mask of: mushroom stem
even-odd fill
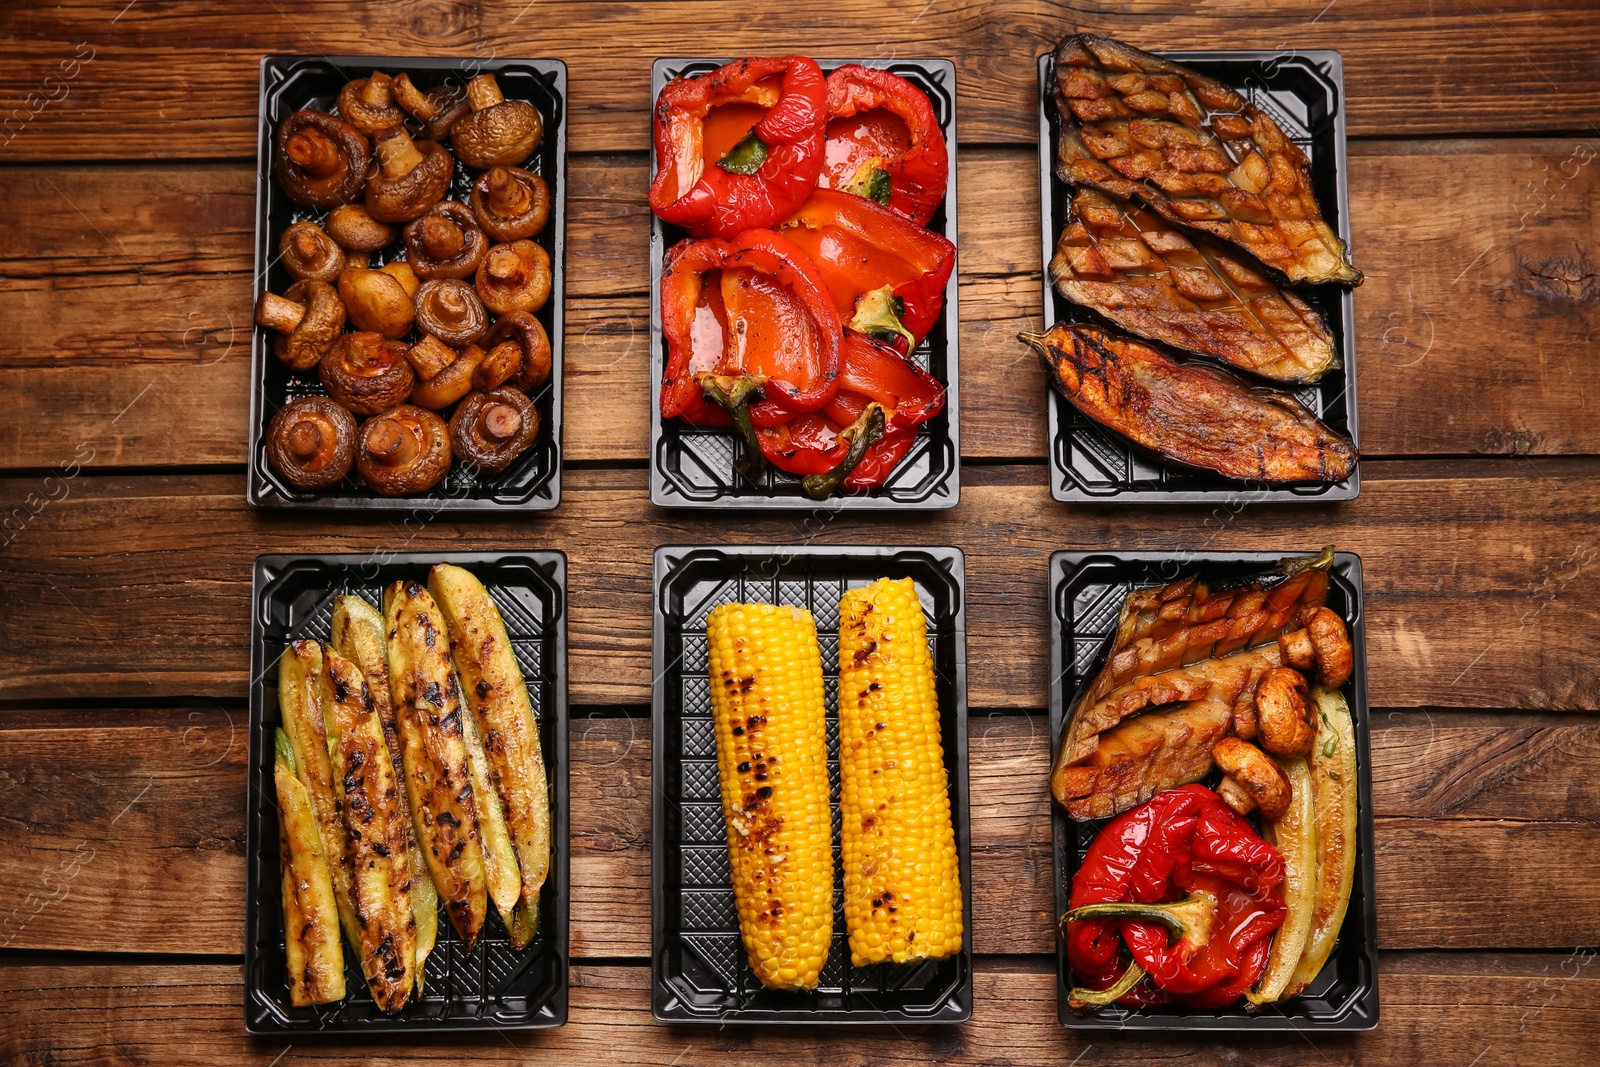
[[[513,176],[509,168],[502,166],[496,166],[489,171],[486,177],[489,204],[498,216],[518,216],[526,210],[531,194],[527,187]]]
[[[391,91],[391,79],[385,74],[379,71],[373,71],[361,89],[359,94],[362,100],[376,108],[388,107],[393,101],[393,95]]]
[[[288,139],[286,147],[289,156],[296,166],[313,177],[326,177],[335,173],[341,165],[343,158],[336,145],[328,138],[314,128],[305,128],[298,131]]]
[[[508,286],[518,285],[525,281],[527,276],[527,264],[523,257],[512,247],[500,245],[490,251],[484,270],[488,278]]]
[[[368,447],[373,459],[384,466],[395,468],[411,463],[419,453],[419,445],[415,434],[406,432],[397,419],[388,418],[381,421],[373,430],[368,439]]]
[[[426,335],[409,349],[407,355],[420,377],[424,380],[431,379],[456,360],[457,354],[454,350],[432,335]]]
[[[481,111],[504,101],[504,97],[493,74],[484,74],[474,78],[468,83],[466,92],[469,105],[473,112]]]
[[[446,260],[454,257],[461,252],[465,244],[466,238],[462,228],[441,215],[431,214],[423,219],[421,227],[422,235],[422,244],[432,258],[436,260]]]
[[[294,252],[304,261],[309,262],[320,258],[324,250],[323,245],[316,233],[309,229],[302,229],[295,232],[291,237],[291,241]]]
[[[294,331],[304,317],[306,306],[265,291],[258,302],[255,319],[257,324],[283,334],[288,334]]]
[[[417,88],[406,73],[401,73],[392,80],[392,92],[402,107],[420,122],[428,122],[439,114],[440,109],[437,103]]]
[[[379,138],[376,147],[382,173],[386,177],[392,179],[402,177],[412,172],[422,163],[424,158],[405,129],[398,127],[392,131]]]
[[[487,437],[497,442],[502,442],[515,436],[522,428],[522,416],[515,408],[507,404],[497,403],[485,408],[480,418],[480,426]]]
[[[298,459],[304,462],[313,459],[321,449],[322,437],[321,429],[316,422],[309,419],[302,419],[291,427],[287,435],[287,445],[290,452]]]

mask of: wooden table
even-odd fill
[[[147,0],[74,0],[0,14],[0,413],[0,902],[0,1057],[7,1063],[291,1064],[312,1061],[728,1063],[783,1056],[814,1063],[1370,1063],[1479,1065],[1593,1061],[1600,992],[1600,738],[1600,702],[1600,416],[1600,223],[1600,10],[1591,1],[1375,0],[1062,5],[944,0],[763,5],[734,0],[578,4],[567,0],[223,5]],[[564,1030],[374,1045],[251,1040],[240,1018],[250,561],[261,552],[527,547],[563,548],[571,559],[572,1013]],[[1373,708],[1382,1020],[1375,1034],[1225,1040],[1069,1035],[1055,1023],[1046,726],[1046,555],[1063,547],[1292,549],[1332,542],[1365,557]],[[669,542],[953,543],[968,551],[976,984],[975,1018],[960,1028],[801,1031],[665,1028],[649,1018],[649,580],[652,547]],[[1249,509],[1064,507],[1049,500],[1043,463],[1044,377],[1014,335],[1040,318],[1033,56],[1074,26],[1165,48],[1338,47],[1346,59],[1355,258],[1368,277],[1357,298],[1364,493],[1353,504]],[[244,505],[257,62],[267,52],[560,57],[571,66],[565,502],[543,518],[401,522],[254,512]],[[964,494],[954,512],[909,518],[710,518],[651,509],[646,486],[648,268],[645,156],[652,56],[792,50],[819,55],[950,55],[959,65]]]

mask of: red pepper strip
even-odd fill
[[[1252,942],[1245,948],[1237,973],[1198,993],[1181,995],[1173,998],[1176,1002],[1193,1008],[1214,1009],[1228,1006],[1235,1002],[1254,985],[1264,970],[1270,955],[1270,938],[1263,936]]]
[[[920,225],[926,226],[946,193],[949,163],[945,139],[930,100],[918,86],[893,73],[852,64],[837,68],[827,79],[829,113],[825,158],[819,185],[824,188],[839,189],[866,196]]]
[[[827,84],[819,66],[806,57],[744,59],[697,78],[677,78],[664,87],[655,103],[654,132],[657,168],[648,199],[656,215],[697,235],[731,239],[744,229],[772,227],[795,209],[815,185],[823,162],[827,116]],[[717,160],[706,159],[707,119],[715,108],[726,105],[754,105],[768,109],[731,150]],[[771,83],[780,74],[781,84]]]
[[[680,417],[691,424],[705,426],[730,424],[728,412],[707,402],[694,374],[714,369],[722,363],[726,347],[727,317],[722,297],[719,273],[725,265],[732,246],[717,239],[685,240],[671,247],[665,256],[660,291],[662,328],[668,351],[659,401],[662,418]]]
[[[928,420],[941,411],[945,397],[944,387],[938,380],[893,349],[858,334],[845,333],[842,344],[839,392],[823,410],[830,420],[841,427],[853,422],[870,399],[885,406],[890,428],[910,428]]]
[[[865,198],[834,190],[816,189],[780,229],[816,262],[841,320],[848,327],[910,351],[936,323],[943,308],[944,292],[956,262],[956,246],[944,237],[924,229]]]

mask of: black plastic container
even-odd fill
[[[662,547],[655,552],[653,657],[652,954],[654,1018],[667,1022],[890,1023],[947,1023],[967,1020],[972,1010],[972,936],[963,556],[958,548]],[[734,909],[711,714],[705,620],[715,605],[732,602],[765,602],[807,607],[816,618],[827,695],[835,870],[839,870],[837,679],[837,607],[842,592],[883,577],[914,579],[927,617],[958,850],[966,920],[962,951],[952,958],[916,964],[851,967],[843,912],[843,877],[835,876],[833,944],[816,992],[782,993],[764,989],[748,966]]]
[[[1058,1017],[1065,1028],[1098,1030],[1309,1031],[1362,1031],[1376,1028],[1379,1014],[1372,791],[1361,560],[1356,554],[1339,552],[1332,567],[1327,606],[1342,615],[1349,629],[1355,667],[1343,691],[1350,705],[1357,743],[1358,787],[1358,851],[1353,892],[1336,947],[1324,969],[1302,995],[1250,1016],[1241,1002],[1225,1009],[1209,1010],[1171,1006],[1131,1009],[1113,1005],[1088,1018],[1075,1016],[1067,1005],[1072,979],[1063,944],[1058,942]],[[1284,556],[1309,553],[1177,552],[1072,552],[1053,553],[1050,562],[1051,656],[1050,722],[1053,755],[1078,689],[1098,672],[1126,594],[1135,588],[1160,586],[1195,573],[1212,582],[1269,571]],[[1073,876],[1084,854],[1107,820],[1073,822],[1058,805],[1053,805],[1056,915],[1066,914]]]
[[[260,556],[254,567],[250,704],[250,781],[246,840],[247,878],[244,1012],[248,1032],[275,1035],[384,1034],[557,1027],[567,1019],[569,876],[566,625],[566,560],[561,552]],[[511,947],[504,924],[492,906],[476,946],[469,953],[441,911],[437,943],[427,961],[423,996],[389,1017],[374,1004],[353,953],[345,946],[347,997],[334,1004],[301,1008],[289,1006],[281,897],[276,793],[273,781],[273,730],[280,722],[277,695],[277,660],[291,640],[327,640],[335,596],[356,593],[380,608],[384,586],[402,578],[424,582],[433,563],[460,564],[483,581],[500,610],[537,715],[552,804],[552,861],[541,899],[540,925],[532,945],[520,952]]]
[[[1323,485],[1274,486],[1181,466],[1139,447],[1078,412],[1052,385],[1047,387],[1050,488],[1054,499],[1070,502],[1161,503],[1339,501],[1357,498],[1360,486],[1359,466],[1342,482]],[[1226,83],[1274,118],[1285,133],[1309,158],[1313,190],[1324,217],[1350,248],[1348,177],[1342,58],[1334,49],[1295,51],[1176,51],[1157,54]],[[1294,396],[1329,426],[1359,444],[1352,289],[1330,284],[1293,288],[1327,320],[1341,364],[1316,383],[1294,391]],[[1057,119],[1052,98],[1054,73],[1053,52],[1038,57],[1040,88],[1039,137],[1044,325],[1047,330],[1059,321],[1097,323],[1095,315],[1058,294],[1050,282],[1049,264],[1067,219],[1071,189],[1054,175]]]
[[[959,501],[958,261],[946,288],[943,314],[910,358],[946,386],[946,400],[940,414],[920,426],[913,445],[882,486],[866,492],[842,493],[822,502],[804,496],[798,477],[770,468],[757,485],[738,475],[733,465],[746,447],[731,428],[698,428],[660,415],[659,391],[666,361],[659,296],[661,266],[667,249],[689,235],[651,214],[651,500],[656,506],[711,509],[860,510],[934,510],[954,507]],[[818,59],[825,73],[850,63],[888,70],[919,86],[929,97],[945,138],[949,162],[946,196],[927,227],[958,245],[956,145],[956,70],[949,60]],[[662,58],[652,66],[652,101],[674,77],[704,75],[729,61],[704,58]],[[652,137],[650,174],[657,168]]]
[[[542,176],[552,189],[550,221],[534,239],[551,256],[551,297],[536,315],[548,334],[552,351],[551,379],[530,394],[541,423],[535,442],[502,473],[471,470],[458,460],[444,479],[428,492],[401,498],[382,497],[367,487],[355,470],[340,484],[322,492],[306,492],[290,486],[267,463],[265,448],[267,428],[275,412],[291,399],[325,393],[315,374],[292,373],[273,355],[271,331],[253,327],[248,500],[254,506],[332,510],[439,511],[534,511],[555,508],[561,499],[563,332],[567,135],[566,66],[558,60],[267,55],[262,58],[259,99],[254,300],[264,291],[281,293],[294,281],[277,262],[278,239],[288,226],[302,220],[324,221],[328,212],[301,207],[286,196],[272,171],[278,122],[299,108],[333,109],[339,91],[349,80],[367,77],[374,69],[397,75],[404,70],[423,91],[446,82],[460,86],[480,74],[493,73],[507,99],[528,101],[539,110],[545,126],[538,152],[521,166]],[[447,198],[465,202],[476,173],[459,162]],[[374,267],[404,256],[404,243],[398,240],[371,258]],[[421,336],[414,331],[402,339],[411,344]]]

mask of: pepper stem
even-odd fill
[[[885,431],[886,417],[882,404],[869,403],[855,422],[837,435],[836,441],[847,440],[850,446],[844,458],[827,473],[808,476],[802,480],[802,490],[808,498],[821,501],[831,496],[858,465],[869,447],[881,439]]]
[[[748,406],[752,395],[760,392],[767,382],[767,377],[750,375],[728,376],[701,371],[695,377],[706,398],[726,409],[745,442],[744,454],[735,464],[737,471],[751,482],[757,482],[766,471],[766,461],[749,415]]]
[[[718,160],[718,165],[726,172],[747,176],[756,174],[766,161],[768,154],[768,147],[752,129],[735,145]]]
[[[871,159],[861,165],[850,181],[843,186],[843,191],[864,197],[887,207],[892,195],[892,179],[887,170],[883,169],[883,157],[879,156]]]
[[[1129,966],[1113,985],[1103,990],[1092,990],[1082,987],[1074,987],[1070,990],[1068,1006],[1075,1014],[1086,1015],[1115,1002],[1130,992],[1145,976],[1145,972],[1136,961],[1130,961]]]
[[[1209,892],[1197,889],[1181,901],[1165,904],[1151,904],[1132,902],[1103,902],[1083,905],[1066,913],[1066,921],[1097,920],[1118,920],[1160,923],[1197,951],[1209,941],[1217,908],[1217,898]]]
[[[891,287],[886,285],[860,296],[855,309],[855,313],[848,326],[859,333],[887,343],[892,343],[896,336],[905,338],[909,347],[915,348],[917,338],[902,324],[901,317],[905,311],[904,300],[894,295]]]

